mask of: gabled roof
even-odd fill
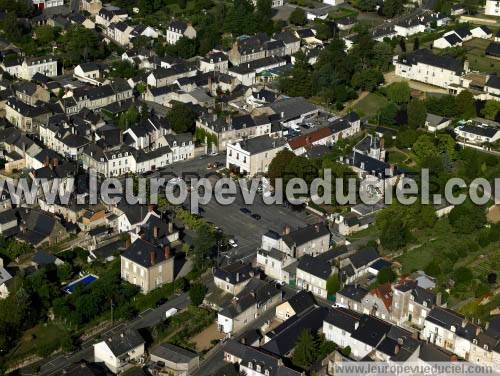
[[[328,127],[323,127],[308,133],[296,137],[289,140],[288,144],[292,150],[295,150],[306,146],[323,139],[330,137],[332,134],[332,130]]]
[[[354,311],[339,307],[335,307],[329,310],[328,314],[325,318],[326,322],[349,333],[351,333],[355,330],[356,324],[362,316],[361,314]]]
[[[458,34],[452,33],[454,34],[450,34],[444,37],[443,38],[452,46],[458,45],[458,44],[462,42],[462,39],[458,38],[460,37],[456,35]]]
[[[302,115],[317,110],[316,106],[310,103],[302,97],[291,97],[279,100],[271,104],[270,106],[275,113],[279,115],[283,114],[282,119],[287,121],[292,120],[298,118]]]
[[[266,335],[272,338],[261,348],[273,354],[280,356],[285,356],[291,352],[295,346],[299,337],[303,331],[308,331],[311,333],[315,333],[323,326],[323,321],[328,314],[328,309],[325,307],[317,307],[314,309],[306,312],[302,315],[296,315],[284,322],[268,334]]]
[[[214,277],[221,279],[232,284],[240,283],[244,282],[248,280],[254,276],[254,270],[250,264],[245,264],[238,262],[232,264],[218,268],[214,269]]]
[[[349,257],[350,261],[356,269],[362,268],[361,267],[369,265],[372,262],[380,258],[380,256],[378,252],[375,248],[371,247],[367,247],[358,251],[353,255]]]
[[[171,362],[175,364],[182,364],[189,363],[192,359],[199,358],[197,354],[191,351],[175,345],[168,343],[162,343],[150,351],[151,355],[153,355],[167,361]]]
[[[305,272],[315,276],[323,280],[327,280],[332,273],[332,268],[329,262],[316,258],[306,254],[299,261],[297,268]]]
[[[496,89],[500,89],[500,76],[495,75],[491,75],[486,82],[486,86],[491,87]]]
[[[168,260],[171,256],[170,252],[166,252],[164,248],[159,247],[149,242],[142,239],[137,239],[132,245],[123,252],[121,256],[134,262],[144,267],[148,268],[158,263]]]
[[[437,55],[433,54],[430,50],[426,49],[420,49],[406,54],[406,56],[400,58],[400,62],[404,64],[408,64],[415,65],[418,63],[420,63],[448,70],[455,72],[457,74],[461,74],[463,71],[463,62],[453,57],[446,55]]]
[[[314,224],[294,230],[287,234],[283,235],[283,240],[288,247],[299,246],[303,245],[309,242],[314,240],[325,236],[331,234],[328,228],[323,222],[318,224]]]
[[[106,338],[104,341],[115,357],[120,358],[127,354],[128,352],[145,343],[144,339],[141,336],[138,331],[131,329],[127,329],[126,331],[116,334],[111,337]]]
[[[300,314],[305,311],[309,309],[315,305],[316,301],[313,295],[310,291],[301,290],[288,300],[288,302],[296,314]]]
[[[346,297],[349,299],[359,302],[361,302],[364,297],[368,294],[368,290],[360,286],[351,284],[347,284],[341,290],[336,293],[340,295]]]

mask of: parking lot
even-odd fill
[[[227,252],[227,257],[233,260],[250,260],[255,254],[256,249],[261,245],[261,236],[269,230],[273,230],[279,233],[282,233],[284,226],[288,224],[292,229],[305,226],[309,224],[318,222],[318,218],[306,212],[305,210],[297,211],[282,205],[266,205],[259,194],[256,194],[256,198],[253,204],[249,205],[245,205],[241,192],[238,188],[238,194],[234,202],[230,205],[225,206],[220,204],[213,200],[208,204],[201,207],[205,210],[202,214],[204,218],[218,226],[230,237],[234,238],[239,245]],[[239,210],[244,207],[251,211],[247,214]],[[258,220],[251,217],[251,214],[258,214],[261,218]]]

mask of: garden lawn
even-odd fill
[[[375,116],[381,108],[385,106],[388,102],[386,98],[379,94],[373,93],[369,93],[366,97],[357,102],[354,106],[354,110],[358,112],[361,116],[365,116],[370,117]]]
[[[467,57],[471,70],[484,72],[488,72],[500,74],[500,60],[492,58],[484,54],[487,47],[492,41],[478,38],[475,38],[469,41],[468,41],[463,44],[467,51]]]

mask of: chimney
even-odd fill
[[[314,228],[316,233],[319,233],[319,224],[315,224]]]
[[[53,158],[52,164],[54,168],[55,167],[58,166],[58,158]]]
[[[49,165],[50,161],[49,157],[47,155],[44,161],[44,166],[47,167]]]
[[[359,326],[359,321],[356,321],[354,325],[354,329],[357,330]]]
[[[150,254],[150,261],[151,265],[155,265],[156,263],[156,255],[155,251],[151,251]]]
[[[173,221],[169,221],[167,224],[168,235],[169,234],[170,234],[174,232],[173,225]]]
[[[157,239],[158,237],[158,227],[155,225],[153,228],[153,235],[154,239]]]
[[[395,345],[394,354],[398,354],[400,350],[400,348],[399,344],[397,344]]]
[[[165,245],[164,248],[164,256],[165,260],[169,259],[171,256],[171,252],[170,247],[169,245]]]
[[[240,278],[240,274],[238,271],[236,274],[236,282],[239,282]]]
[[[482,328],[479,326],[476,327],[476,331],[475,335],[477,336],[482,332]]]
[[[462,328],[465,328],[466,324],[467,326],[468,321],[467,319],[463,319],[461,324]]]
[[[290,227],[287,223],[284,227],[283,235],[284,233],[284,235],[288,235],[290,232]]]
[[[436,304],[437,306],[441,306],[442,297],[442,293],[440,292],[439,291],[436,295]]]

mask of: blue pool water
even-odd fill
[[[77,286],[81,286],[83,287],[87,286],[91,283],[98,279],[98,277],[94,275],[90,274],[89,274],[85,276],[68,284],[68,285],[63,288],[64,291],[69,294],[73,293]]]

